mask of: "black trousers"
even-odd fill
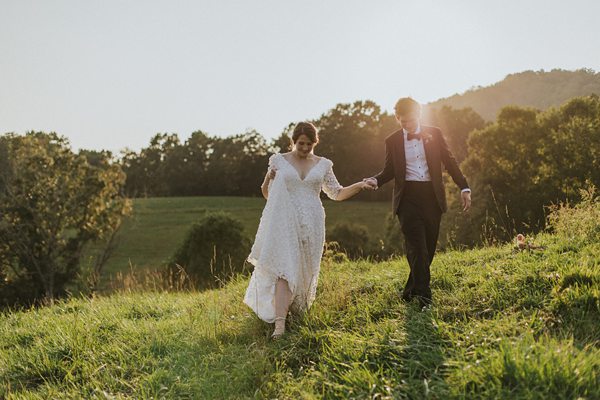
[[[422,300],[431,301],[430,276],[430,267],[436,249],[442,212],[436,199],[431,182],[420,182],[406,181],[403,196],[397,213],[405,240],[406,254],[410,268],[410,273],[402,295],[406,301],[416,296]]]

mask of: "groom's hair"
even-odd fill
[[[291,137],[292,144],[295,144],[301,135],[305,135],[314,143],[318,143],[319,140],[317,128],[313,124],[309,122],[299,122],[295,127]]]
[[[421,109],[421,105],[416,101],[410,97],[406,97],[398,100],[395,105],[395,115],[398,116],[407,115],[414,112],[420,113]]]

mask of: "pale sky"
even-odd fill
[[[178,133],[183,142],[196,129],[212,135],[229,136],[254,128],[268,138],[277,137],[288,123],[317,117],[339,103],[370,99],[389,111],[398,97],[409,95],[424,103],[501,80],[508,74],[526,70],[590,68],[600,72],[600,0],[403,0],[389,1],[320,0],[298,1],[276,0],[153,1],[71,0],[0,0],[0,132],[55,131],[69,138],[74,148],[119,150],[127,147],[139,151],[156,132]]]

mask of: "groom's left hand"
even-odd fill
[[[463,210],[465,212],[469,210],[471,206],[471,192],[469,191],[464,191],[466,192],[462,192],[461,195]]]

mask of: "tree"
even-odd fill
[[[544,112],[520,107],[504,107],[495,123],[473,133],[469,140],[469,155],[463,166],[477,197],[471,221],[480,233],[486,228],[491,235],[506,239],[518,232],[538,231],[546,226],[546,206],[562,202],[578,200],[580,190],[589,182],[597,187],[600,183],[600,100],[596,95],[571,100],[558,109],[551,109]]]
[[[178,169],[172,165],[167,166],[166,159],[177,160],[172,155],[181,145],[177,134],[158,133],[152,137],[149,146],[141,150],[139,154],[129,150],[125,151],[122,157],[121,163],[127,176],[126,191],[129,196],[161,196],[170,195],[169,188],[171,175],[164,169]]]
[[[224,138],[213,138],[213,143],[208,160],[208,166],[206,172],[206,179],[207,191],[204,195],[243,195],[248,196],[260,194],[260,185],[266,171],[269,154],[269,148],[265,140],[258,132],[251,130],[246,133]]]
[[[278,152],[283,153],[290,151],[292,147],[291,138],[294,128],[296,124],[294,123],[289,123],[282,132],[279,137],[273,139],[271,145],[274,152]]]
[[[544,135],[543,144],[539,150],[542,161],[540,168],[540,181],[546,188],[553,188],[548,193],[554,200],[569,200],[578,199],[582,189],[586,188],[589,182],[600,188],[600,98],[596,95],[584,97],[574,98],[557,109],[552,109],[542,114],[539,123]]]
[[[499,114],[497,122],[487,128],[474,132],[469,141],[470,154],[465,165],[465,172],[469,176],[475,192],[484,200],[480,205],[486,206],[473,211],[487,212],[488,218],[492,218],[498,229],[503,231],[506,238],[515,232],[537,230],[543,226],[545,219],[543,205],[546,198],[546,188],[540,185],[540,162],[539,149],[542,144],[544,134],[537,121],[539,111],[517,107],[505,107]]]
[[[351,104],[339,104],[320,117],[314,124],[319,128],[320,141],[318,147],[318,153],[334,161],[336,175],[341,182],[348,184],[361,178],[370,171],[378,170],[382,164],[382,143],[377,140],[380,133],[381,111],[379,106],[370,101],[358,101]]]
[[[189,139],[184,143],[186,154],[184,158],[185,168],[184,174],[187,185],[186,195],[199,195],[207,193],[206,176],[209,165],[209,157],[211,150],[213,140],[207,134],[199,130],[192,133]]]
[[[319,129],[320,141],[316,151],[333,161],[335,174],[342,185],[348,185],[378,172],[383,166],[385,155],[384,138],[398,128],[394,117],[381,112],[380,106],[371,101],[357,101],[353,103],[337,105],[314,122]],[[391,191],[391,184],[388,187],[375,193],[361,194],[358,198],[388,199]]]
[[[106,164],[107,161],[113,161],[113,157],[112,152],[105,150],[96,151],[98,150],[93,150],[81,149],[78,154],[85,157],[87,161],[91,166],[100,167]]]
[[[121,192],[125,177],[119,166],[104,158],[96,158],[96,165],[90,165],[85,156],[73,153],[67,140],[54,133],[30,132],[23,136],[8,134],[0,137],[3,164],[0,173],[0,262],[0,270],[6,277],[0,284],[0,297],[5,304],[17,302],[28,303],[40,300],[50,301],[66,293],[66,285],[75,279],[80,270],[80,260],[84,246],[88,243],[108,236],[119,224],[121,219],[129,210],[129,204]]]
[[[460,163],[466,158],[468,149],[467,142],[470,133],[475,130],[483,128],[486,124],[483,118],[471,108],[456,109],[444,105],[441,109],[429,107],[426,108],[424,114],[424,123],[439,127],[442,131],[455,158]]]

